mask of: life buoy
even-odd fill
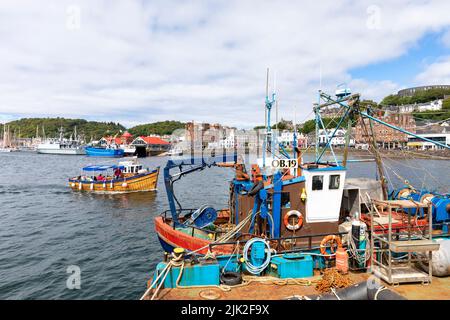
[[[301,213],[299,211],[295,210],[291,210],[284,215],[284,217],[283,221],[286,228],[292,231],[294,231],[299,230],[303,223],[303,217]],[[292,216],[296,216],[298,220],[296,224],[291,224],[289,220],[290,216],[291,218]]]
[[[340,237],[335,235],[326,235],[322,240],[320,244],[320,250],[321,254],[329,258],[331,258],[335,251],[334,245],[334,243],[337,248],[341,248],[342,247],[342,243]],[[330,251],[331,253],[326,252],[327,247],[330,247]]]
[[[257,194],[263,187],[264,189],[264,185],[263,181],[259,181],[259,182],[254,184],[251,188],[248,193],[248,195],[253,196]]]
[[[125,181],[122,185],[122,187],[127,188],[128,186],[128,185]]]

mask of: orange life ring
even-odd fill
[[[335,253],[333,244],[335,243],[338,249],[342,247],[342,243],[340,237],[335,235],[326,235],[322,240],[320,244],[320,250],[321,254],[329,258],[333,257],[331,255]],[[326,250],[327,247],[330,247],[331,254],[330,252],[329,254]]]
[[[292,231],[293,231],[299,230],[303,223],[303,217],[301,213],[299,211],[295,210],[291,210],[284,215],[284,217],[283,221],[286,228]],[[296,224],[295,225],[291,224],[290,225],[289,218],[292,216],[297,216],[298,220]]]

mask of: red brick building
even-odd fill
[[[378,145],[387,148],[405,146],[408,140],[408,135],[384,125],[374,121],[372,121],[372,125],[375,138]],[[416,133],[416,124],[413,116],[409,113],[402,114],[394,113],[387,113],[383,114],[381,113],[375,116],[381,120],[387,123],[401,128],[413,133]],[[358,120],[354,133],[356,143],[367,143],[370,141],[368,138],[360,120]],[[364,121],[370,135],[370,126],[369,119],[365,118]]]

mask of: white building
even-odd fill
[[[437,100],[425,103],[415,104],[402,105],[398,106],[398,112],[401,113],[424,112],[422,111],[437,111],[442,109],[443,99],[438,99],[440,100]]]
[[[333,138],[331,140],[331,146],[345,146],[346,140],[346,134],[347,130],[345,129],[338,129],[335,134]],[[325,129],[321,129],[319,130],[319,134],[318,141],[319,145],[326,145],[328,141],[327,137],[328,138],[331,137],[331,136],[335,130],[336,129],[327,129],[327,131],[323,130]],[[355,139],[351,137],[349,141],[349,145],[351,146],[355,145]]]
[[[234,148],[235,146],[236,139],[235,138],[234,130],[230,130],[229,133],[229,135],[224,138],[217,140],[219,141],[209,142],[207,148],[209,149],[226,148],[226,149],[230,148]]]
[[[433,150],[444,149],[443,147],[436,145],[431,142],[425,141],[419,138],[412,136],[408,136],[408,141],[407,146],[410,148],[415,148],[421,150]],[[450,132],[448,132],[444,129],[442,133],[430,133],[418,134],[418,136],[450,146]]]
[[[289,146],[289,147],[293,146],[294,138],[294,132],[292,131],[284,130],[279,134],[278,138],[278,142],[283,144],[285,146]],[[306,136],[301,133],[297,135],[297,146],[301,147],[302,148],[306,148],[307,146],[307,140]]]

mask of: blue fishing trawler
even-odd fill
[[[115,158],[124,156],[124,149],[119,148],[110,146],[106,147],[96,147],[90,146],[85,148],[86,154],[87,156],[94,157],[115,157]]]

